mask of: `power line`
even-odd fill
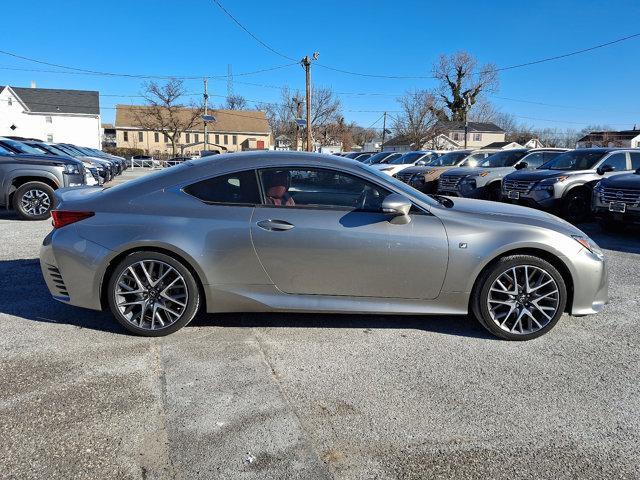
[[[215,78],[226,79],[228,75],[165,75],[143,74],[133,74],[109,72],[91,70],[53,63],[16,54],[16,53],[0,50],[0,54],[39,64],[69,70],[69,72],[54,71],[48,70],[24,70],[27,71],[32,71],[48,73],[70,73],[90,75],[144,79],[184,79],[188,80],[190,79]],[[299,62],[295,62],[261,69],[249,72],[236,73],[235,76],[245,76],[272,71],[296,65]],[[2,69],[22,70],[20,68],[2,67]]]

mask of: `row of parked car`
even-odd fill
[[[577,149],[545,148],[528,149],[519,148],[507,150],[480,149],[443,152],[434,151],[382,152],[371,154],[362,159],[356,155],[352,157],[402,181],[425,193],[509,202],[556,213],[573,223],[584,222],[594,215],[604,230],[617,231],[629,223],[640,223],[640,149],[602,148]]]
[[[0,137],[0,206],[15,210],[20,217],[26,220],[42,220],[48,218],[54,205],[54,189],[86,185],[103,185],[122,173],[129,166],[124,158],[111,155],[96,149],[65,143],[53,143],[31,138],[13,137]]]

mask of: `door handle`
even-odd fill
[[[279,220],[274,220],[268,219],[270,220],[264,220],[257,222],[257,226],[265,230],[272,231],[285,231],[293,229],[295,226],[285,221]]]

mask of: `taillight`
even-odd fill
[[[81,211],[73,211],[55,210],[51,211],[53,221],[52,223],[54,228],[59,228],[85,219],[93,216],[96,214],[93,212]]]

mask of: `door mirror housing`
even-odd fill
[[[528,168],[528,163],[523,161],[515,165],[515,169],[518,170],[524,169]]]
[[[414,164],[417,166],[425,166],[427,162],[423,160],[419,160]]]
[[[603,175],[606,173],[612,172],[616,170],[615,169],[613,166],[606,164],[599,167],[598,167],[597,171],[598,175]]]
[[[412,206],[412,202],[408,198],[400,194],[394,193],[385,197],[382,203],[381,209],[385,213],[391,214],[395,216],[407,216]]]

